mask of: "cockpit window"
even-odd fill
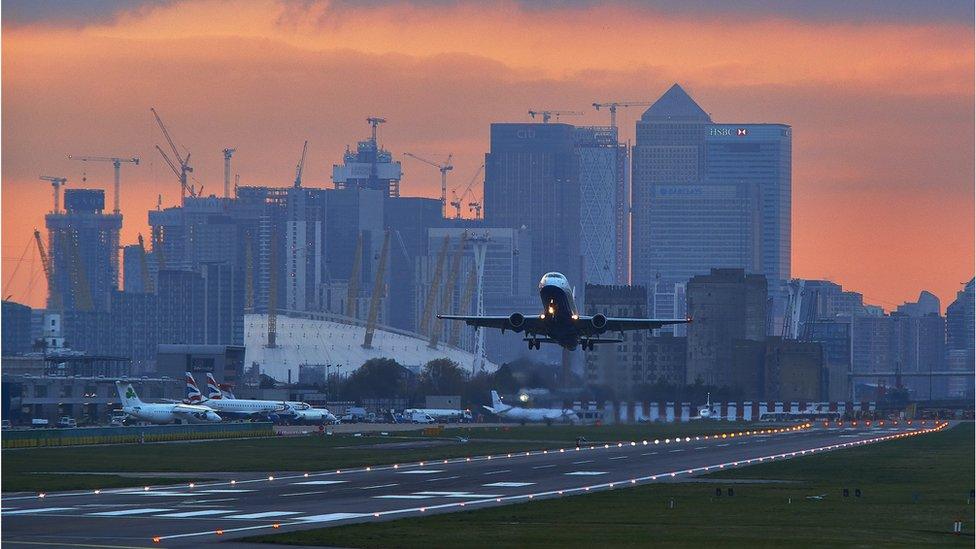
[[[565,279],[565,276],[560,273],[556,272],[550,272],[545,274],[543,278],[552,278]]]

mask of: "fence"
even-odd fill
[[[4,431],[0,437],[2,448],[20,448],[104,444],[111,444],[233,438],[262,437],[274,435],[272,423],[266,422],[246,423],[194,424],[79,428],[59,429],[37,429]]]

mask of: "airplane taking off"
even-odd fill
[[[503,404],[497,392],[496,390],[491,390],[492,406],[482,406],[487,410],[502,419],[506,419],[521,422],[544,422],[548,423],[568,421],[574,423],[579,422],[579,417],[575,411],[570,409],[538,408],[524,408]]]
[[[687,323],[690,319],[615,318],[599,314],[591,316],[580,315],[574,301],[574,293],[565,276],[557,272],[549,272],[544,275],[538,285],[544,311],[538,315],[524,314],[516,312],[508,316],[485,316],[437,315],[439,319],[461,320],[472,326],[511,330],[517,333],[525,332],[529,348],[539,349],[542,343],[555,343],[568,350],[575,350],[578,346],[591,351],[596,343],[619,343],[623,341],[623,332],[631,330],[653,330],[667,325]],[[603,338],[599,336],[607,332],[619,332],[619,338]]]
[[[213,409],[203,406],[178,403],[146,403],[141,401],[131,383],[124,384],[120,381],[116,381],[117,390],[123,406],[122,411],[126,414],[137,419],[158,424],[166,424],[183,422],[196,423],[218,422],[222,419]]]

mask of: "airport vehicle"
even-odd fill
[[[33,418],[31,421],[31,427],[48,427],[50,423],[49,420],[41,418]]]
[[[575,423],[579,422],[579,416],[574,410],[568,409],[542,408],[525,408],[503,404],[496,390],[491,390],[492,406],[484,406],[485,409],[502,419],[520,422],[544,422],[548,424],[556,422],[568,422]]]
[[[623,341],[623,332],[631,330],[653,330],[667,325],[687,323],[690,319],[615,318],[599,314],[590,316],[580,315],[574,301],[574,292],[563,273],[549,272],[542,277],[538,286],[543,307],[542,313],[537,315],[515,312],[508,316],[470,316],[438,314],[437,318],[463,321],[470,326],[496,328],[504,331],[511,330],[517,333],[526,333],[524,338],[530,349],[539,349],[542,343],[555,343],[568,350],[575,350],[578,346],[586,350],[593,350],[595,344],[606,343],[619,343]],[[618,332],[620,337],[606,338],[601,336],[608,332]]]
[[[75,428],[78,426],[77,422],[74,417],[66,416],[62,416],[58,422],[58,428]]]
[[[117,390],[123,405],[122,411],[130,417],[156,424],[184,423],[204,423],[221,421],[221,417],[213,409],[206,406],[177,403],[148,403],[141,401],[131,383],[124,383],[120,381],[116,381]]]
[[[417,424],[430,424],[435,423],[435,419],[430,415],[422,411],[414,410],[405,410],[403,416],[404,421]]]
[[[436,421],[447,422],[472,422],[472,415],[470,410],[442,409],[424,409],[405,409],[403,413],[405,418],[410,415],[416,413],[428,415]]]
[[[123,413],[113,413],[110,418],[110,423],[109,421],[110,426],[124,426],[127,415]]]
[[[10,421],[11,420],[4,419],[0,421],[0,428],[2,428],[2,430],[8,430],[12,429],[12,425]]]
[[[351,407],[347,409],[345,414],[340,418],[342,422],[346,423],[369,422],[371,414],[367,413],[365,408],[359,407]]]

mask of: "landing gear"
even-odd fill
[[[592,340],[586,339],[582,340],[581,341],[581,346],[582,350],[587,351],[593,351],[595,344]]]
[[[528,339],[527,338],[528,346],[529,350],[536,349],[540,349],[541,347],[541,343],[538,339],[532,338]]]

